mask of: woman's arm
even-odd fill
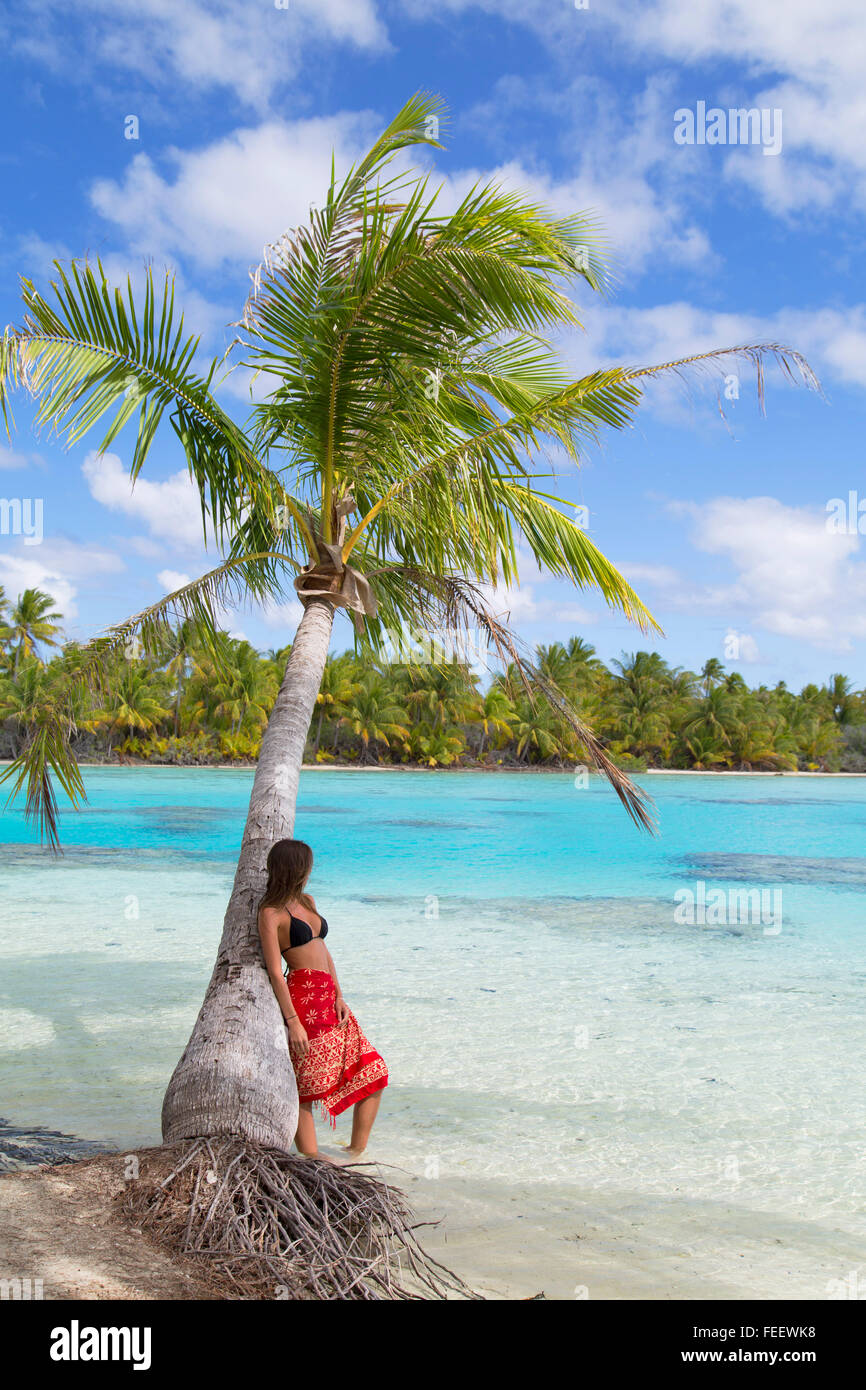
[[[339,984],[334,963],[329,950],[325,947],[325,953],[327,957],[329,973],[331,974],[335,982],[336,994],[338,998],[342,998],[342,993]]]
[[[342,993],[337,977],[335,965],[328,949],[324,948],[327,956],[329,972],[334,980],[335,986],[335,1008],[339,1024],[342,1024],[348,1016],[349,1011],[344,999]]]
[[[259,911],[258,924],[264,960],[271,984],[289,1030],[290,1045],[304,1055],[309,1049],[308,1035],[295,1010],[282,970],[282,957],[280,952],[278,934],[278,914],[273,908],[265,908]]]

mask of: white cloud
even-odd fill
[[[660,118],[658,133],[667,146],[667,161],[709,180],[720,176],[749,183],[771,211],[784,215],[805,207],[820,209],[866,203],[866,98],[862,76],[866,68],[866,31],[861,0],[825,0],[817,10],[814,0],[743,0],[625,0],[580,11],[564,0],[439,0],[432,14],[427,0],[401,0],[405,11],[420,22],[474,10],[532,30],[558,60],[573,61],[591,32],[595,42],[613,39],[644,63],[665,63],[684,69],[679,97]],[[783,152],[779,158],[756,158],[758,150],[738,149],[724,156],[720,150],[704,149],[696,161],[694,151],[673,146],[674,110],[699,98],[710,106],[776,108],[783,111]],[[695,90],[695,72],[706,73],[705,85]]]
[[[269,603],[262,606],[261,613],[262,620],[268,629],[288,634],[287,641],[292,639],[303,615],[303,607],[298,600],[290,600],[284,604]]]
[[[680,583],[680,576],[674,569],[668,566],[625,562],[617,566],[632,585],[647,583],[659,587],[674,587]]]
[[[813,0],[786,0],[783,15],[774,0],[730,0],[722,9],[712,0],[693,0],[686,13],[679,0],[660,0],[648,5],[629,0],[616,17],[640,51],[655,48],[674,60],[715,65],[719,59],[741,65],[743,76],[736,85],[728,81],[726,94],[732,104],[782,110],[785,147],[780,159],[753,158],[753,151],[733,151],[725,161],[725,176],[747,182],[773,212],[784,215],[806,207],[824,211],[834,205],[866,204],[866,104],[862,77],[866,64],[866,34],[861,0],[825,0],[818,16]]]
[[[822,207],[838,199],[866,201],[866,104],[862,77],[866,64],[866,28],[861,0],[826,0],[817,12],[813,0],[786,0],[782,10],[776,0],[730,0],[722,7],[713,0],[694,0],[686,7],[678,0],[626,0],[610,15],[628,41],[640,52],[655,51],[680,62],[717,66],[720,60],[740,64],[744,76],[735,89],[728,78],[727,92],[732,104],[782,109],[784,128],[784,154],[778,159],[752,159],[745,150],[727,159],[727,174],[748,179],[775,212],[784,212],[810,203]],[[714,92],[705,95],[715,103]]]
[[[172,148],[164,157],[169,173],[161,173],[148,153],[134,155],[121,181],[97,180],[91,188],[92,203],[103,216],[125,232],[132,248],[144,254],[188,257],[203,267],[214,268],[227,262],[258,263],[265,244],[276,239],[285,229],[308,219],[310,203],[321,199],[329,179],[332,150],[343,168],[361,153],[380,124],[370,113],[345,113],[334,116],[289,122],[269,121],[257,127],[239,129],[223,139],[190,152]]]
[[[455,206],[476,182],[492,179],[536,197],[564,215],[587,211],[608,237],[615,265],[632,269],[663,260],[706,268],[713,263],[708,237],[685,210],[688,176],[684,166],[670,163],[668,145],[659,130],[672,99],[668,79],[652,78],[626,107],[613,87],[600,81],[575,83],[563,89],[512,79],[498,83],[491,101],[475,106],[464,118],[468,125],[500,133],[492,143],[508,150],[516,149],[508,127],[521,109],[542,110],[558,134],[558,147],[545,152],[560,155],[564,173],[555,178],[528,148],[486,168],[463,168],[442,176],[441,211]],[[187,258],[206,268],[259,261],[264,244],[308,217],[310,202],[322,198],[334,150],[339,171],[358,157],[381,130],[384,118],[367,110],[287,122],[274,120],[236,130],[212,144],[192,150],[170,149],[157,162],[149,153],[135,153],[121,180],[96,179],[90,191],[96,209],[125,233],[132,248],[140,253]],[[591,120],[594,138],[587,142],[580,134]]]
[[[531,585],[518,586],[497,586],[487,591],[487,601],[492,612],[512,625],[535,620],[539,613],[539,602]],[[479,586],[483,590],[488,586]]]
[[[157,577],[160,585],[166,593],[174,592],[184,587],[192,582],[192,576],[174,570],[166,569],[158,572]]]
[[[214,612],[215,621],[217,628],[227,631],[230,637],[240,640],[246,640],[246,634],[237,626],[238,614],[236,609],[228,607],[217,605]],[[190,584],[193,580],[193,575],[170,569],[163,569],[157,573],[156,577],[161,590],[161,595],[172,593]]]
[[[462,170],[447,181],[448,188],[465,193],[477,179],[494,178],[509,187],[527,191],[562,214],[589,213],[604,235],[609,255],[617,272],[673,261],[679,266],[712,268],[713,256],[708,238],[689,213],[685,204],[693,189],[685,162],[671,161],[667,121],[674,98],[670,76],[652,75],[641,90],[626,97],[616,85],[600,78],[583,76],[567,83],[509,77],[499,80],[490,99],[475,106],[463,118],[463,123],[477,130],[494,148],[514,151],[493,170]],[[544,159],[564,171],[553,178],[539,159],[536,144],[521,148],[519,133],[525,115],[545,118]]]
[[[565,594],[573,591],[570,586],[554,581],[557,597],[538,597],[534,585],[525,583],[518,586],[501,585],[497,586],[479,585],[486,601],[492,612],[511,627],[516,629],[528,624],[557,622],[583,625],[598,622],[599,616],[579,604],[563,602]],[[525,565],[521,563],[521,573],[525,574],[529,569],[533,570],[541,582],[551,581],[551,575],[540,570],[531,556]]]
[[[554,609],[552,616],[557,622],[580,624],[581,626],[599,622],[599,615],[588,610],[578,605],[568,605]]]
[[[15,470],[29,467],[30,463],[36,460],[34,456],[19,452],[6,447],[0,447],[0,470]]]
[[[80,585],[90,586],[91,581],[100,584],[100,577],[124,570],[124,563],[119,555],[95,546],[78,544],[64,539],[48,538],[40,546],[16,553],[0,552],[0,583],[6,590],[8,596],[17,597],[25,588],[38,588],[50,594],[67,621],[77,616],[76,596]]]
[[[151,534],[165,544],[200,549],[203,543],[203,536],[199,495],[186,470],[178,472],[165,481],[152,481],[140,475],[133,489],[128,472],[116,454],[90,451],[81,467],[93,498],[111,510],[123,513],[144,525]]]
[[[328,42],[343,43],[364,52],[387,52],[389,41],[374,0],[274,0],[182,0],[141,0],[131,9],[112,0],[78,0],[77,13],[82,22],[79,30],[58,29],[53,13],[37,0],[20,6],[16,24],[4,16],[16,50],[55,68],[64,68],[80,81],[91,80],[97,71],[101,83],[127,74],[136,72],[151,86],[182,87],[194,93],[226,88],[247,104],[263,110],[276,89],[293,80],[303,68],[307,55]]]
[[[860,304],[844,309],[804,309],[785,307],[768,316],[710,310],[683,301],[639,308],[606,304],[593,307],[584,317],[588,336],[572,335],[561,347],[575,376],[609,364],[649,365],[746,343],[776,342],[801,351],[823,383],[833,380],[848,386],[866,387],[866,305]],[[739,400],[754,392],[754,372],[747,363],[730,360],[720,368],[712,367],[705,376],[687,369],[688,394],[681,380],[671,375],[644,382],[649,404],[676,418],[684,418],[685,402],[702,386],[719,398],[729,421],[735,418],[736,401],[725,398],[725,376],[736,375]],[[780,383],[780,376],[768,358],[767,381]],[[711,407],[717,420],[716,404]]]
[[[858,536],[830,531],[826,511],[787,505],[773,497],[717,498],[707,503],[671,502],[668,511],[689,520],[695,548],[727,559],[733,571],[732,582],[714,587],[696,585],[687,581],[677,584],[665,572],[660,581],[661,598],[668,608],[689,612],[716,612],[730,619],[735,611],[745,614],[750,625],[818,647],[844,653],[852,649],[852,640],[866,637],[866,563],[861,555]],[[743,660],[759,659],[747,642],[740,653]]]

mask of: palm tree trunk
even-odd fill
[[[298,1109],[297,1092],[282,1015],[263,963],[257,925],[258,904],[266,884],[266,856],[274,841],[292,836],[297,793],[304,748],[327,657],[334,611],[325,599],[308,602],[288,659],[283,681],[262,740],[237,869],[214,970],[189,1042],[169,1082],[162,1108],[162,1135],[165,1143],[196,1136],[239,1135],[253,1142],[289,1151],[297,1128]]]

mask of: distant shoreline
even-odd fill
[[[324,763],[320,764],[302,764],[301,771],[309,772],[391,773],[432,775],[481,773],[486,774],[519,774],[572,776],[577,769],[536,765],[524,767],[512,766],[437,767],[430,768],[413,765]],[[866,772],[837,772],[794,770],[715,770],[648,768],[642,771],[628,773],[632,778],[651,775],[668,776],[723,777],[852,778],[866,778]],[[123,763],[103,761],[78,763],[78,767],[117,770],[157,769],[171,771],[251,771],[258,765],[254,762],[173,764],[129,759]],[[0,767],[12,765],[12,759],[0,759]],[[591,775],[604,777],[590,769]]]

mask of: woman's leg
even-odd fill
[[[366,1149],[370,1134],[381,1100],[382,1092],[379,1090],[356,1104],[354,1110],[351,1141],[347,1153],[352,1157],[357,1157]]]
[[[298,1124],[295,1139],[296,1147],[301,1154],[308,1157],[318,1157],[318,1148],[315,1125],[312,1110],[312,1102],[306,1103],[300,1102]]]

